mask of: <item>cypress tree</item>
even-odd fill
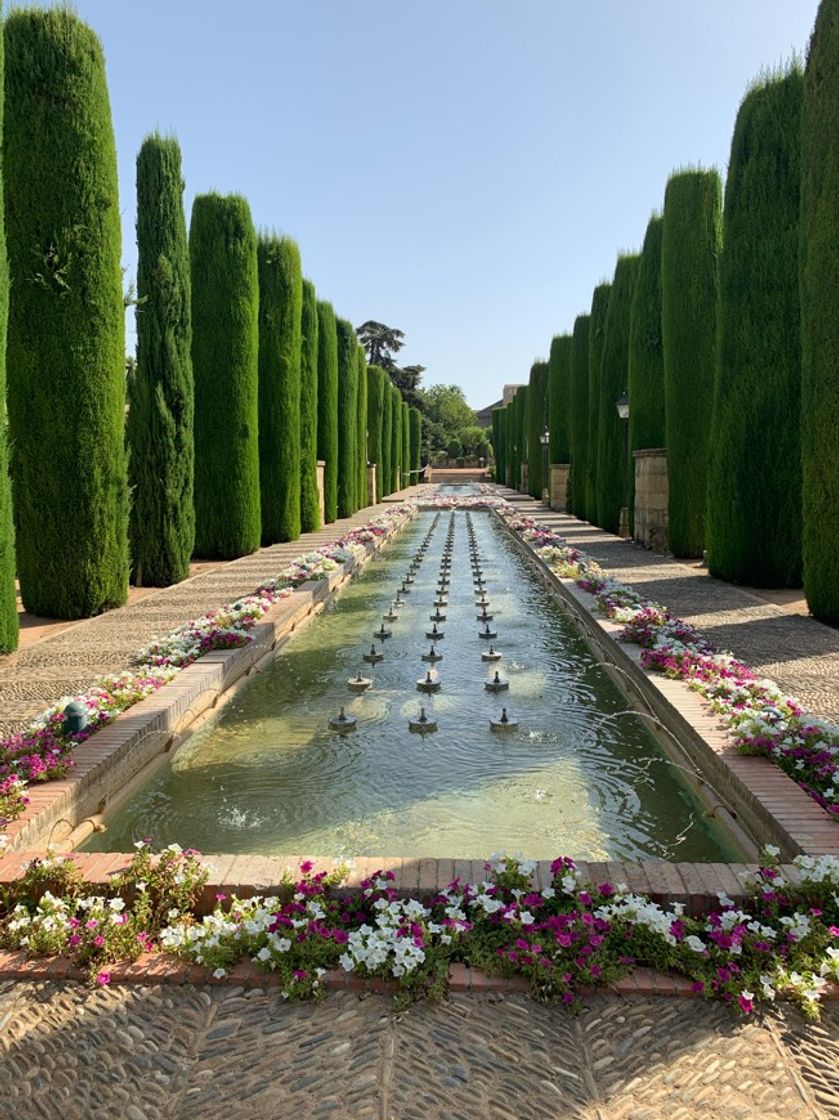
[[[335,522],[337,515],[338,446],[338,349],[336,319],[331,304],[325,301],[317,301],[318,325],[318,349],[317,353],[318,369],[318,414],[317,451],[318,459],[324,462],[324,521],[328,523]]]
[[[19,623],[16,603],[14,535],[6,425],[0,422],[0,652],[10,652],[17,648]],[[0,37],[0,402],[6,402],[6,343],[9,291],[4,224],[2,165],[2,104],[4,51],[2,34]]]
[[[259,290],[256,237],[247,201],[242,196],[210,194],[196,196],[193,204],[189,236],[192,290],[192,356],[195,385],[195,473],[196,555],[208,558],[231,559],[257,550],[261,535],[258,422]]]
[[[673,175],[666,187],[662,241],[662,338],[665,388],[665,419],[669,497],[668,524],[669,546],[675,556],[700,557],[705,545],[705,513],[707,493],[707,472],[716,350],[717,273],[720,242],[721,197],[720,177],[716,170],[688,170]]]
[[[503,475],[503,450],[501,446],[502,438],[502,408],[494,408],[491,414],[492,440],[495,460],[493,474],[494,481],[498,482]]]
[[[553,337],[550,350],[548,382],[548,423],[550,434],[549,461],[552,464],[565,464],[570,462],[570,438],[569,433],[570,413],[572,336],[568,334]]]
[[[661,332],[661,248],[663,221],[660,215],[653,215],[648,224],[642,249],[638,275],[630,313],[628,390],[630,401],[629,434],[629,493],[630,524],[634,525],[634,451],[653,448],[663,448],[665,444],[664,419],[664,383]]]
[[[597,501],[599,460],[598,455],[601,370],[609,303],[611,294],[611,284],[604,283],[597,286],[593,293],[588,338],[588,423],[586,461],[585,515],[592,524],[599,525]]]
[[[627,461],[625,421],[621,420],[616,407],[618,399],[628,390],[628,349],[630,312],[640,257],[635,255],[619,255],[611,288],[601,363],[598,430],[597,503],[598,524],[607,532],[617,533],[620,522],[620,511],[627,499]]]
[[[368,440],[368,425],[367,370],[366,357],[363,347],[359,344],[357,351],[358,372],[357,391],[357,437],[356,452],[358,461],[357,474],[357,508],[365,508],[376,499],[368,494],[367,473],[369,455]]]
[[[393,493],[401,490],[402,472],[402,425],[401,396],[396,386],[391,383],[390,387],[392,419],[391,458],[391,466],[392,478],[391,489]]]
[[[419,481],[419,473],[421,466],[422,414],[418,408],[412,407],[409,414],[410,418],[410,460],[411,473],[410,485],[416,485]]]
[[[129,503],[124,435],[125,387],[124,309],[120,260],[120,225],[115,146],[102,50],[97,36],[67,8],[33,9],[13,11],[5,23],[5,211],[10,287],[8,323],[8,416],[19,580],[24,605],[35,614],[71,619],[88,616],[125,601],[128,587],[128,531]]]
[[[800,130],[804,74],[796,64],[784,75],[764,78],[748,92],[741,105],[734,128],[723,212],[723,238],[719,269],[718,352],[708,482],[707,535],[708,568],[711,574],[732,581],[772,587],[801,585],[800,306],[798,284],[800,165]],[[761,449],[760,471],[755,469],[755,451]]]
[[[338,355],[338,517],[350,517],[356,511],[357,475],[356,443],[357,421],[357,384],[358,378],[357,339],[353,326],[346,320],[337,318]]]
[[[573,513],[579,518],[585,519],[588,515],[585,503],[588,453],[588,407],[589,335],[590,315],[580,315],[575,320],[572,338],[571,367],[570,416],[569,424],[571,464],[571,504]]]
[[[376,493],[369,496],[372,503],[382,501],[382,405],[385,375],[383,370],[374,364],[367,367],[367,426],[369,446],[368,451],[370,462],[376,465]]]
[[[522,385],[515,396],[516,410],[517,473],[516,487],[520,492],[525,493],[523,467],[529,464],[529,448],[527,434],[527,424],[529,385]]]
[[[261,236],[257,248],[259,287],[259,469],[263,546],[299,538],[301,519],[301,445],[300,422],[301,382],[301,331],[303,292],[300,253],[296,243],[287,237]]]
[[[401,399],[401,392],[400,394],[401,421],[402,439],[402,489],[407,488],[410,484],[410,470],[411,462],[410,439],[410,422],[409,409],[407,403]]]
[[[194,390],[191,354],[191,299],[188,245],[182,198],[184,188],[180,148],[175,137],[147,136],[137,156],[137,362],[135,374],[128,384],[129,406],[126,422],[126,435],[129,448],[129,476],[133,497],[129,527],[133,577],[137,586],[167,586],[188,577],[195,536],[194,495]]]
[[[321,529],[321,514],[317,482],[318,386],[318,313],[315,287],[311,281],[304,279],[302,289],[300,392],[300,426],[301,532],[312,532]]]
[[[544,361],[537,361],[531,367],[526,404],[526,437],[528,472],[528,491],[533,498],[541,499],[545,487],[544,452],[540,437],[546,424],[548,403],[547,398],[547,388],[549,365]]]
[[[803,567],[805,595],[814,616],[834,624],[839,623],[839,373],[839,334],[836,327],[839,304],[839,225],[839,139],[835,122],[839,119],[839,0],[821,0],[810,45],[805,74],[802,141],[801,224],[801,330],[802,386],[801,413],[803,486]]]
[[[386,372],[382,370],[382,466],[381,470],[382,480],[382,496],[388,496],[392,491],[393,418],[393,412],[391,402],[391,381]]]

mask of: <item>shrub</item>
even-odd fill
[[[353,326],[346,320],[337,318],[338,361],[338,517],[349,517],[356,511],[357,473],[356,445],[357,441],[357,387],[358,377],[357,340]]]
[[[587,518],[586,497],[587,465],[589,448],[588,441],[588,413],[589,333],[590,315],[580,315],[575,320],[572,338],[569,436],[571,469],[570,486],[572,512],[579,518]]]
[[[537,360],[531,368],[526,404],[526,414],[525,418],[528,471],[528,491],[533,497],[541,499],[545,487],[544,452],[540,438],[546,424],[548,403],[547,388],[549,367],[547,362]]]
[[[317,301],[318,325],[318,398],[317,456],[324,464],[324,522],[329,523],[334,522],[337,516],[338,444],[338,350],[336,320],[331,304],[325,301]]]
[[[318,382],[318,313],[315,287],[311,281],[304,279],[302,290],[300,389],[300,430],[301,532],[312,532],[321,529],[321,514],[317,480]]]
[[[597,286],[593,294],[588,336],[588,429],[586,459],[585,515],[593,524],[599,524],[597,501],[598,479],[598,450],[600,411],[600,381],[606,326],[612,284],[605,283]]]
[[[550,433],[549,462],[553,464],[567,464],[570,460],[570,448],[569,437],[572,340],[571,334],[563,334],[552,338],[550,352],[548,382],[548,424]]]
[[[7,349],[9,430],[18,573],[24,605],[35,614],[71,619],[89,616],[126,601],[129,569],[128,542],[129,503],[124,435],[125,415],[124,312],[116,156],[103,54],[97,36],[67,7],[44,10],[33,8],[13,11],[4,24],[6,50],[4,164],[6,237],[10,278]]]
[[[701,557],[705,542],[705,513],[707,494],[707,471],[716,351],[717,272],[720,243],[721,193],[720,177],[716,170],[688,170],[673,175],[666,187],[662,241],[662,334],[665,392],[665,419],[669,494],[668,529],[670,550],[679,557]]]
[[[16,600],[15,577],[15,549],[6,425],[0,422],[0,652],[10,652],[17,648],[19,626]],[[2,144],[0,143],[0,401],[6,401],[6,347],[9,289],[4,226],[2,169]],[[0,141],[2,137],[3,41],[0,35]]]
[[[257,550],[261,533],[258,422],[259,289],[256,238],[247,201],[242,196],[210,194],[196,196],[193,204],[189,236],[192,289],[192,355],[195,384],[195,476],[196,554],[208,558],[231,559]]]

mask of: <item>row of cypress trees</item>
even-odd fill
[[[562,334],[551,345],[551,368],[557,368],[556,388],[548,391],[552,462],[571,461],[570,499],[573,512],[613,532],[627,492],[631,512],[634,480],[631,452],[661,446],[668,452],[670,550],[681,558],[706,554],[710,573],[725,579],[762,586],[796,586],[803,580],[809,606],[816,617],[839,623],[839,335],[835,328],[839,291],[839,133],[839,0],[821,0],[804,72],[796,63],[758,79],[745,95],[735,122],[724,202],[721,178],[714,169],[688,168],[675,172],[666,185],[663,213],[650,218],[640,256],[619,256],[613,280],[594,289],[590,314],[576,319],[567,358],[560,358]],[[493,417],[499,479],[519,488],[522,462],[529,462],[529,478],[541,477],[541,457],[531,440],[524,458],[517,458],[526,423],[517,404],[523,390]],[[630,402],[627,460],[615,402],[628,387]],[[532,371],[526,390],[528,417],[545,407],[532,398],[542,390]]]
[[[368,455],[383,472],[383,400],[399,446],[387,449],[394,471],[381,481],[381,494],[404,485],[419,454],[419,415],[411,418],[398,390],[380,370],[376,379],[379,407],[369,409],[366,360],[351,324],[339,319],[302,275],[299,249],[290,238],[256,234],[246,199],[210,193],[196,197],[187,233],[180,148],[174,136],[149,135],[137,156],[137,356],[126,372],[116,153],[102,49],[97,37],[69,8],[15,10],[4,22],[0,53],[4,164],[0,178],[0,401],[6,401],[9,428],[0,424],[0,652],[17,647],[16,574],[25,608],[43,616],[79,619],[125,602],[130,576],[139,584],[164,586],[186,578],[192,555],[228,559],[320,527],[316,460],[325,459],[325,519],[349,515],[378,496],[368,493]]]

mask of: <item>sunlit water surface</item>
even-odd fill
[[[706,818],[677,768],[665,758],[640,718],[625,713],[626,701],[490,513],[472,514],[501,661],[494,666],[480,660],[489,643],[479,635],[465,513],[440,513],[428,550],[384,648],[385,660],[373,668],[362,661],[419,543],[434,523],[435,513],[423,512],[312,621],[285,644],[272,665],[240,692],[108,820],[108,832],[93,835],[87,850],[127,850],[141,837],[217,852],[292,853],[327,856],[409,856],[482,858],[499,849],[544,859],[563,854],[585,859],[658,858],[703,861],[739,858],[714,820]],[[438,670],[443,691],[422,697],[415,686],[429,666],[419,658],[426,651],[443,545],[452,517],[455,528],[451,582]],[[423,737],[408,732],[422,702],[439,723],[438,733]],[[358,718],[357,730],[345,736],[329,731],[328,722],[341,705]],[[514,734],[494,734],[489,725],[504,703],[521,724]],[[375,679],[371,692],[353,696],[346,681],[360,670]],[[497,666],[510,682],[509,691],[496,697],[483,687]]]

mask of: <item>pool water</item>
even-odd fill
[[[279,650],[271,666],[253,679],[108,819],[108,831],[92,836],[87,850],[129,850],[137,838],[232,853],[482,858],[502,849],[535,858],[729,860],[742,856],[713,819],[705,816],[679,768],[664,755],[642,720],[626,711],[628,703],[491,512],[421,512],[327,607]],[[374,667],[362,661],[420,542],[431,531],[428,549],[387,639],[376,643],[386,658]],[[470,522],[480,554],[500,662],[481,661],[490,641],[480,637],[467,531]],[[437,665],[424,663],[444,542],[450,525],[453,529],[452,565]],[[440,728],[434,735],[418,736],[407,729],[423,703]],[[342,706],[358,720],[357,729],[345,736],[329,730],[328,721]],[[504,705],[520,724],[513,733],[499,734],[489,729]],[[439,673],[441,692],[425,697],[416,688],[429,667]],[[375,681],[369,692],[354,696],[346,683],[360,671]],[[483,686],[497,668],[510,690],[494,696]]]

